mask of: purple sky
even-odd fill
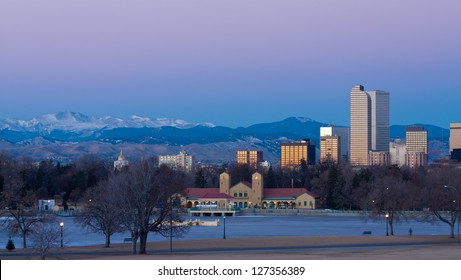
[[[461,121],[461,2],[457,0],[432,1],[424,0],[391,0],[381,1],[359,0],[193,0],[144,0],[0,0],[0,117],[28,118],[47,113],[74,111],[95,116],[111,115],[121,117],[133,115],[180,118],[195,122],[207,122],[234,127],[279,120],[291,116],[304,116],[323,122],[349,126],[349,91],[355,83],[363,84],[366,90],[378,89],[387,90],[391,93],[391,124],[428,123],[448,127],[450,122]]]

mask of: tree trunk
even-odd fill
[[[132,244],[132,253],[133,255],[137,254],[137,244],[138,234],[136,233],[131,232]]]
[[[390,236],[393,236],[394,234],[393,224],[393,220],[389,218],[389,224],[390,232]]]
[[[109,231],[105,231],[105,248],[110,248],[110,235]]]
[[[454,234],[455,230],[454,231],[455,225],[455,223],[451,223],[449,224],[450,226],[450,238],[454,238]]]
[[[26,232],[24,231],[22,235],[23,241],[23,248],[27,248],[26,239]]]
[[[146,249],[147,239],[148,231],[142,230],[140,233],[140,245],[139,254],[146,254]]]

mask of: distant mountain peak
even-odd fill
[[[307,117],[296,117],[294,118],[300,122],[313,122],[315,121]]]

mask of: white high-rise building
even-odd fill
[[[400,139],[395,139],[394,141],[389,143],[390,147],[390,157],[391,165],[396,165],[400,167],[405,166],[406,143]]]
[[[357,85],[352,88],[350,95],[350,153],[349,157],[352,165],[369,165],[369,151],[385,152],[389,152],[389,92],[377,90],[371,91],[365,91],[363,85]]]
[[[188,172],[192,170],[193,163],[193,159],[191,155],[187,155],[185,152],[181,151],[178,155],[167,155],[159,156],[159,166],[163,164],[165,164],[173,168],[177,168],[182,169]]]

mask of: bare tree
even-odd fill
[[[100,181],[95,187],[88,189],[84,197],[86,204],[83,212],[79,213],[75,220],[79,224],[84,228],[86,228],[94,232],[102,232],[105,236],[105,247],[109,249],[111,241],[110,239],[113,234],[122,231],[120,212],[116,205],[115,194],[110,182],[111,181]]]
[[[2,226],[12,235],[21,235],[23,242],[23,248],[27,248],[27,236],[30,231],[32,226],[35,224],[43,221],[43,216],[37,215],[37,212],[34,208],[37,199],[34,193],[26,189],[20,179],[15,177],[8,177],[4,185],[1,207],[5,216],[10,218],[3,221]]]
[[[405,217],[404,211],[407,209],[406,201],[407,203],[407,196],[408,182],[403,181],[402,178],[389,175],[382,175],[371,182],[372,187],[370,192],[363,203],[367,209],[371,209],[371,216],[374,218],[385,217],[389,227],[389,234],[394,236],[394,222],[400,220],[400,218]]]
[[[138,238],[140,242],[139,249],[139,254],[146,254],[147,237],[149,232],[153,232],[162,233],[166,231],[171,230],[169,220],[172,219],[176,222],[180,222],[181,220],[178,194],[182,193],[184,189],[184,175],[181,171],[174,170],[166,166],[157,167],[153,162],[145,160],[132,164],[126,172],[122,172],[114,177],[112,183],[116,190],[118,199],[117,206],[121,211],[120,215],[123,227],[130,232],[132,240],[132,253],[137,254],[136,245]],[[175,227],[176,231],[186,230],[185,227]]]
[[[31,246],[34,250],[35,253],[39,255],[40,259],[45,260],[47,256],[49,256],[53,249],[60,245],[60,229],[56,220],[53,216],[45,217],[41,223],[37,223],[32,226],[30,236]]]
[[[450,237],[454,239],[454,230],[458,217],[456,192],[455,194],[452,190],[443,186],[450,186],[456,188],[460,194],[461,192],[461,170],[446,168],[433,169],[425,177],[423,189],[422,188],[424,210],[421,219],[427,221],[432,221],[437,220],[447,224],[450,228]]]

